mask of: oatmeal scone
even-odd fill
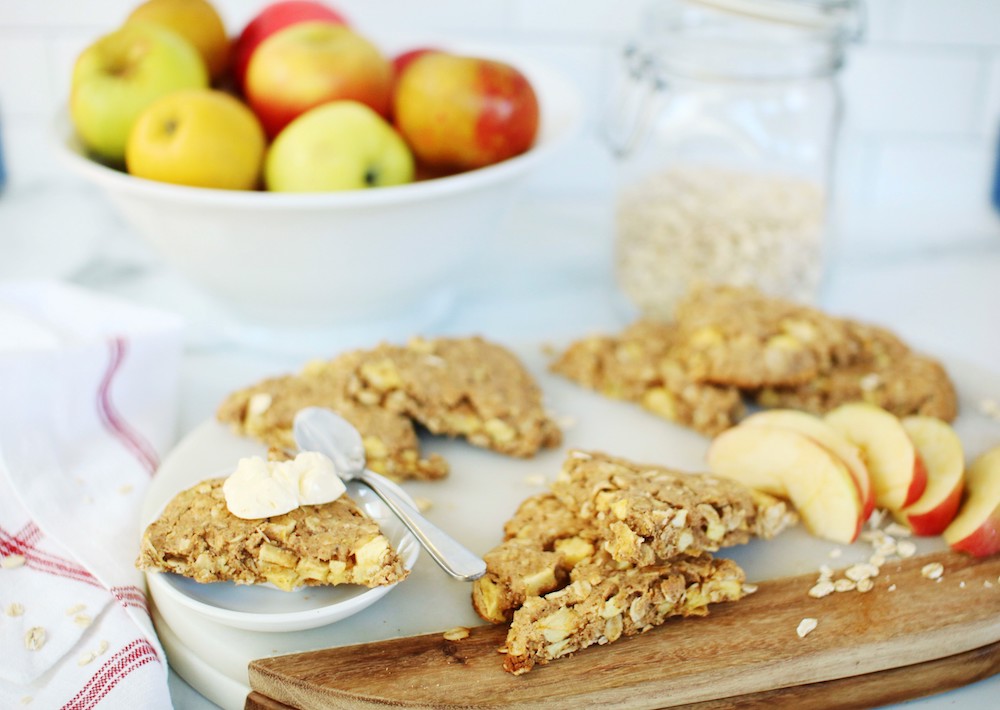
[[[395,480],[410,479],[435,480],[448,474],[448,464],[437,453],[425,458],[420,455],[419,440],[412,421],[407,417],[372,406],[361,405],[343,395],[346,383],[321,360],[309,363],[297,374],[271,378],[230,394],[217,410],[217,420],[230,425],[237,434],[255,438],[275,449],[294,450],[295,446],[292,429],[295,416],[301,409],[312,406],[327,407],[337,412],[358,429],[362,436],[369,468]]]
[[[758,403],[766,407],[788,407],[823,414],[842,404],[857,401],[865,401],[879,406],[900,417],[918,414],[951,421],[957,416],[958,404],[955,388],[943,366],[936,360],[911,351],[903,342],[883,329],[847,321],[847,327],[856,345],[856,354],[849,362],[838,365],[797,387],[766,387],[755,394]]]
[[[373,350],[355,353],[336,364],[347,376],[346,395],[361,404],[378,407],[414,419],[434,434],[463,437],[473,444],[516,457],[531,457],[541,449],[556,446],[561,442],[561,431],[544,409],[541,389],[517,357],[505,348],[479,337],[462,338],[412,339],[404,346],[383,344]]]
[[[715,435],[735,424],[745,411],[739,390],[734,387],[695,381],[679,358],[671,353],[679,341],[679,330],[673,325],[640,320],[615,336],[592,336],[572,343],[551,365],[552,371],[606,396],[635,402],[657,415],[709,435]]]
[[[551,489],[567,506],[585,519],[594,521],[603,545],[616,561],[633,564],[648,565],[673,558],[681,554],[697,554],[747,542],[753,536],[770,539],[798,520],[785,502],[731,480],[704,474],[679,473],[662,467],[638,464],[603,454],[571,451]]]
[[[664,564],[617,569],[605,552],[576,565],[571,574],[571,584],[544,596],[529,597],[515,613],[506,641],[504,669],[516,676],[530,671],[533,667],[593,645],[614,642],[619,638],[644,632],[675,616],[704,616],[710,603],[739,600],[743,595],[744,573],[733,561],[712,558],[706,554],[696,557],[682,557]]]
[[[142,536],[136,566],[143,570],[176,573],[203,583],[230,581],[239,584],[271,583],[286,591],[303,586],[332,585],[350,583],[373,587],[393,584],[408,576],[403,562],[375,522],[366,516],[346,494],[327,504],[302,506],[285,514],[254,520],[241,519],[228,511],[223,490],[223,478],[203,482],[179,493],[169,502],[160,516],[146,528]]]
[[[791,386],[806,382],[837,362],[847,362],[852,359],[854,345],[843,322],[815,309],[765,295],[752,288],[714,286],[694,289],[678,303],[675,312],[679,340],[672,352],[685,366],[693,380],[753,389],[771,386]]]

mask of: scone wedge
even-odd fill
[[[202,482],[178,494],[169,502],[160,516],[147,527],[142,537],[136,566],[141,570],[171,572],[205,583],[227,581],[242,584],[270,583],[285,591],[305,586],[352,584],[374,587],[395,584],[409,574],[402,560],[374,521],[367,517],[346,495],[326,504],[302,506],[282,515],[252,520],[241,519],[228,511],[223,491],[223,478]]]

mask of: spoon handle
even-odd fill
[[[370,487],[410,531],[439,566],[452,577],[465,581],[472,581],[483,576],[486,570],[485,562],[423,516],[415,509],[382,484],[387,480],[380,475],[366,469],[356,478]]]

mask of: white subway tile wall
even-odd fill
[[[836,248],[847,257],[896,254],[910,249],[962,247],[1000,238],[1000,219],[988,204],[1000,130],[1000,0],[867,0],[867,40],[852,49],[842,79],[847,108],[838,173]],[[375,0],[328,0],[347,14],[358,28],[378,40],[406,35],[416,38],[454,37],[466,40],[510,44],[564,72],[580,88],[588,115],[575,141],[530,182],[534,193],[611,200],[615,165],[597,136],[597,117],[605,104],[607,76],[618,48],[636,27],[644,0]],[[0,115],[11,183],[72,179],[46,151],[53,115],[66,99],[73,59],[90,40],[120,24],[137,0],[0,0]],[[214,0],[234,33],[269,0]]]

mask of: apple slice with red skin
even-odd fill
[[[966,497],[956,517],[943,533],[944,540],[954,549],[966,552],[978,557],[983,557],[1000,552],[1000,447],[995,447],[977,458],[967,470],[965,479]]]
[[[808,437],[834,454],[844,463],[856,482],[863,505],[862,514],[863,520],[867,520],[873,511],[875,504],[874,490],[869,473],[857,447],[849,441],[839,432],[819,417],[802,411],[789,409],[774,409],[755,413],[742,421],[740,425],[765,425],[793,430]]]
[[[861,530],[863,505],[856,482],[844,463],[828,450],[803,434],[789,429],[765,425],[736,426],[714,438],[707,455],[709,471],[717,475],[739,481],[752,488],[790,500],[810,532],[818,537],[845,544],[854,541]]]
[[[825,415],[824,420],[838,431],[849,441],[859,447],[869,472],[875,492],[876,505],[891,511],[899,511],[920,499],[926,489],[927,477],[924,465],[913,443],[897,417],[878,406],[869,403],[857,402],[839,406]]]
[[[897,519],[910,527],[916,535],[929,536],[941,534],[956,516],[964,487],[964,455],[961,441],[950,425],[940,419],[924,416],[912,416],[901,419],[901,424],[914,444],[925,467],[928,485],[920,499],[894,514]]]

